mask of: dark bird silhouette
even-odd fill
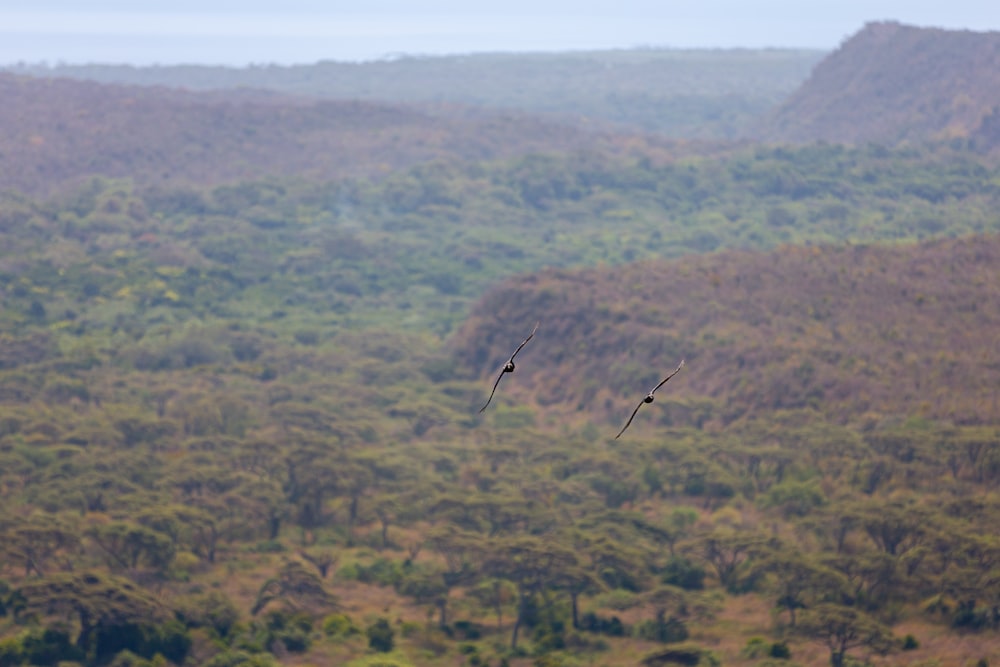
[[[494,385],[487,403],[479,411],[481,414],[488,406],[491,401],[500,382],[504,375],[508,373],[512,373],[515,369],[514,358],[520,351],[532,338],[537,330],[539,325],[537,322],[530,335],[520,344],[503,367]]]
[[[676,369],[668,375],[647,394],[637,406],[622,429],[615,437],[616,441],[622,435],[632,422],[637,413],[643,404],[653,403],[655,392],[681,370],[685,363],[683,359]]]

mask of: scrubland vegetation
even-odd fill
[[[26,171],[0,198],[0,665],[418,666],[749,665],[986,665],[1000,661],[1000,494],[1000,240],[1000,175],[994,162],[963,144],[684,147],[629,137],[591,146],[571,132],[547,147],[540,141],[476,159],[457,150],[369,169],[263,175],[256,165],[225,183],[190,176],[157,180],[141,160],[132,178],[97,175],[42,188],[46,170]],[[616,442],[613,438],[638,400],[683,357],[688,363]],[[479,413],[500,367],[537,320],[541,325],[485,413]],[[314,165],[369,155],[355,145]]]

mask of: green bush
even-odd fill
[[[20,637],[19,658],[16,662],[4,663],[3,650],[0,648],[0,665],[8,664],[13,665],[27,664],[34,665],[55,665],[61,662],[83,661],[86,657],[83,651],[72,642],[67,630],[50,627],[43,630],[34,630]]]
[[[279,667],[279,663],[270,655],[265,653],[251,653],[244,651],[227,651],[214,656],[205,663],[203,667]]]
[[[178,616],[189,628],[202,627],[211,629],[221,638],[227,638],[239,619],[239,611],[230,599],[223,593],[216,591],[212,591],[205,594],[193,595],[187,598],[179,605]]]
[[[667,562],[662,572],[661,579],[663,583],[673,585],[688,590],[703,590],[706,573],[704,568],[688,558],[677,556],[671,556]]]
[[[158,626],[146,626],[134,624],[125,624],[100,628],[95,634],[93,647],[98,661],[106,660],[126,650],[148,660],[157,654],[161,654],[169,660],[177,664],[183,663],[191,645],[191,639],[184,624],[177,620],[171,620]]]
[[[585,612],[580,619],[580,629],[589,632],[621,637],[626,635],[627,628],[617,616],[613,616],[609,619],[598,615],[593,612]]]
[[[740,657],[747,659],[755,659],[764,657],[770,653],[770,647],[767,641],[761,637],[751,637],[747,642],[746,646],[740,652]]]
[[[394,646],[394,632],[388,620],[384,618],[379,618],[371,625],[366,630],[370,649],[380,652],[387,653],[393,650]]]
[[[0,640],[0,667],[13,667],[24,663],[23,647],[20,638],[15,637],[11,637]]]
[[[402,564],[397,561],[385,558],[378,558],[370,565],[355,564],[355,579],[363,583],[374,584],[381,586],[394,586],[400,582],[404,575]]]
[[[341,613],[334,613],[324,618],[322,624],[322,629],[325,635],[332,637],[345,637],[360,633],[360,631],[353,623],[348,615]]]
[[[482,626],[471,621],[461,620],[453,623],[453,628],[456,635],[467,640],[474,640],[482,638]]]
[[[770,657],[780,659],[789,659],[791,656],[791,652],[786,642],[781,641],[771,644],[769,653]]]
[[[672,617],[665,620],[661,618],[641,623],[636,626],[635,632],[638,637],[651,641],[655,641],[663,643],[672,643],[684,641],[688,638],[689,634],[685,625],[681,620]]]
[[[302,653],[308,650],[311,644],[310,634],[313,627],[312,617],[303,612],[291,612],[283,610],[272,610],[265,615],[263,621],[263,641],[266,648],[270,649],[279,641],[287,651],[295,653]]]

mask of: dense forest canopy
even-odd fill
[[[492,665],[983,665],[1000,660],[1000,495],[1000,367],[996,359],[1000,314],[1000,174],[993,160],[967,142],[845,145],[702,144],[563,126],[525,114],[446,116],[393,103],[296,100],[258,91],[194,93],[9,77],[4,127],[34,127],[33,134],[10,136],[0,158],[6,185],[0,197],[0,665]],[[613,439],[638,401],[683,358],[687,363],[618,440]],[[481,413],[500,368],[537,322],[538,329]],[[65,116],[45,101],[76,99]],[[153,177],[167,163],[175,176]]]

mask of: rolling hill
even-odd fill
[[[1000,94],[1000,32],[976,32],[914,27],[893,22],[870,23],[817,65],[811,77],[763,123],[757,136],[766,141],[799,142],[821,141],[854,143],[873,142],[888,144],[958,139],[968,140],[979,150],[992,150],[1000,146],[1000,134],[997,130]]]
[[[374,102],[321,100],[283,96],[261,91],[192,92],[156,87],[108,85],[65,79],[37,79],[0,74],[0,124],[5,130],[0,141],[0,188],[41,194],[97,176],[126,177],[140,185],[209,185],[280,176],[325,180],[346,177],[373,177],[434,159],[484,160],[538,151],[562,151],[585,146],[606,146],[626,142],[624,138],[513,113],[471,115],[459,109],[438,108],[434,115],[404,106]]]
[[[558,117],[559,122],[613,124],[634,130],[658,132],[677,137],[717,139],[737,137],[748,123],[770,110],[804,81],[813,65],[824,55],[822,51],[783,49],[751,50],[702,50],[638,49],[557,53],[504,53],[435,57],[408,57],[365,63],[323,62],[311,65],[234,68],[202,66],[139,67],[104,65],[19,66],[9,70],[38,77],[69,77],[109,83],[170,86],[195,90],[229,90],[251,88],[304,96],[427,105],[454,104],[485,110],[515,110]]]
[[[683,357],[689,364],[661,399],[668,409],[646,416],[660,425],[702,423],[706,414],[724,423],[749,415],[799,409],[814,410],[844,424],[887,415],[915,415],[966,424],[997,423],[1000,397],[1000,365],[994,357],[1000,325],[1000,238],[988,236],[896,246],[784,247],[769,253],[725,252],[670,261],[649,261],[613,268],[545,271],[516,278],[486,295],[452,341],[455,356],[465,368],[484,378],[495,372],[527,324],[542,320],[533,348],[520,357],[516,379],[507,384],[508,395],[532,399],[547,410],[565,413],[579,412],[610,426],[627,417],[627,409]]]

